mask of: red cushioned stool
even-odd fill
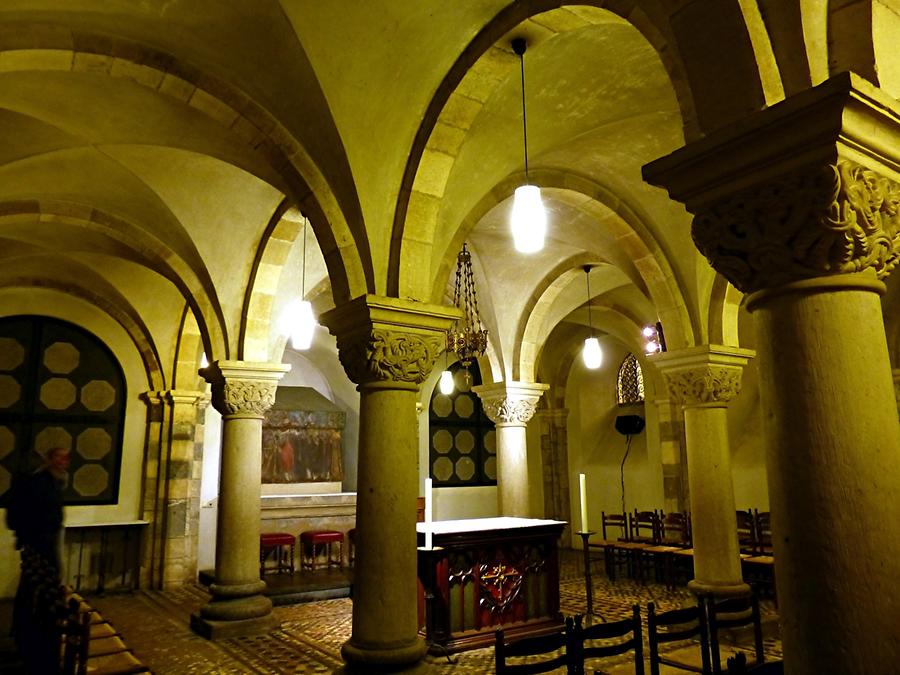
[[[315,570],[318,566],[318,560],[320,552],[325,552],[325,568],[332,566],[342,567],[342,551],[344,536],[343,532],[327,530],[310,530],[300,534],[301,550],[301,567],[306,569]],[[337,558],[333,555],[333,543],[339,543]]]
[[[266,561],[273,552],[276,564],[275,573],[287,572],[294,573],[294,557],[295,537],[288,533],[261,533],[260,538],[260,577],[264,576],[267,570]]]

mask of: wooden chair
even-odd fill
[[[702,599],[705,604],[709,636],[710,657],[713,675],[719,675],[723,672],[719,644],[719,632],[724,629],[737,629],[747,627],[753,627],[755,666],[764,663],[763,642],[759,606],[756,595],[752,594],[748,596],[718,600],[710,595]]]
[[[660,540],[660,519],[659,514],[655,511],[638,511],[636,508],[633,513],[629,515],[629,533],[628,537],[630,541],[635,542],[653,544],[658,544]]]
[[[659,546],[661,537],[660,520],[659,514],[655,511],[641,511],[635,510],[629,517],[629,535],[630,571],[631,576],[642,583],[650,578],[654,568],[654,555],[648,552],[649,549]]]
[[[604,510],[601,514],[601,527],[602,541],[590,544],[589,546],[603,548],[605,568],[608,579],[615,581],[621,568],[627,570],[630,562],[629,556],[623,551],[618,550],[618,545],[628,539],[628,521],[625,513],[606,513]]]
[[[741,553],[753,555],[756,551],[757,544],[756,531],[757,531],[755,519],[751,510],[744,511],[740,510],[736,511],[736,519],[739,549]]]
[[[660,511],[658,532],[659,538],[658,545],[651,546],[639,552],[639,555],[649,557],[649,562],[643,567],[652,567],[655,572],[656,580],[664,582],[668,588],[674,587],[674,566],[673,553],[690,547],[690,536],[687,513],[679,512],[673,512],[666,514]]]
[[[568,647],[572,628],[572,618],[566,618],[566,629],[561,628],[556,632],[542,636],[529,637],[507,642],[503,630],[499,628],[495,634],[495,667],[497,675],[526,675],[532,673],[542,673],[565,667],[568,673],[574,672]],[[507,659],[523,659],[529,657],[544,657],[538,661],[518,663],[507,663]]]
[[[650,671],[651,675],[659,675],[661,664],[684,670],[708,675],[711,671],[706,620],[702,605],[697,605],[656,614],[654,603],[650,602],[648,606],[648,634]],[[685,663],[659,654],[659,645],[684,640],[698,638],[700,643],[701,666]]]
[[[635,675],[644,675],[642,628],[639,605],[633,605],[632,617],[618,621],[594,624],[583,628],[581,615],[575,616],[570,645],[571,660],[575,669],[571,672],[584,674],[584,662],[590,659],[602,658],[626,653],[634,650]],[[603,671],[595,670],[593,674],[598,675]],[[595,643],[603,640],[603,644]]]
[[[760,512],[754,509],[754,518],[756,530],[756,549],[755,553],[758,555],[772,555],[773,551],[772,541],[771,520],[771,516],[770,512]]]

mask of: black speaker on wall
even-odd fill
[[[630,436],[638,434],[645,428],[645,421],[643,417],[639,415],[618,415],[615,421],[615,428],[621,435]]]

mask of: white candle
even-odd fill
[[[579,473],[580,495],[581,528],[581,532],[588,532],[587,500],[586,493],[586,477],[584,473]]]
[[[432,484],[433,482],[431,478],[425,478],[425,511],[424,515],[426,527],[425,528],[425,548],[430,550],[433,546],[432,533],[431,525],[433,520],[433,515],[432,510],[433,506],[432,497]]]

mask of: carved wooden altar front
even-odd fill
[[[563,623],[559,608],[559,568],[558,541],[566,522],[507,517],[433,522],[434,550],[419,549],[419,575],[424,593],[421,604],[420,625],[429,644],[438,644],[452,651],[479,648],[493,643],[495,629],[502,626],[510,637],[547,633],[556,629]],[[425,523],[418,524],[419,547],[424,545]]]

